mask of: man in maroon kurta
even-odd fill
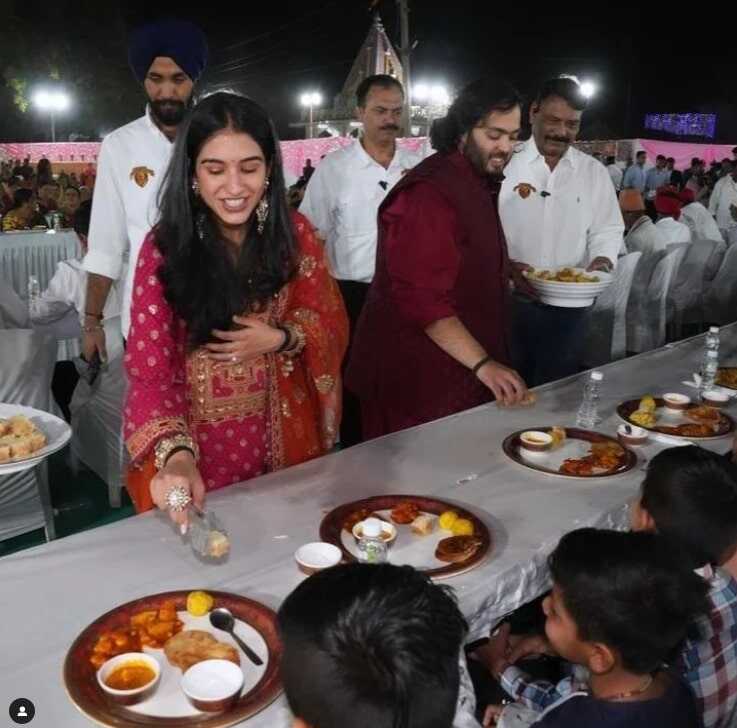
[[[496,203],[504,167],[510,159],[520,128],[519,95],[505,83],[483,79],[466,87],[451,107],[447,117],[436,122],[432,134],[433,147],[439,151],[406,175],[388,196],[379,211],[379,234],[375,276],[359,323],[345,383],[361,398],[365,438],[371,438],[437,419],[497,399],[512,405],[527,397],[527,388],[516,372],[508,368],[508,303],[510,266]]]

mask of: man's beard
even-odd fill
[[[182,121],[188,109],[188,105],[181,101],[165,99],[167,100],[159,100],[150,102],[151,112],[155,119],[163,126],[171,127],[179,125]]]
[[[484,153],[481,148],[477,145],[470,133],[463,151],[464,155],[470,162],[479,175],[487,177],[493,181],[501,181],[504,177],[503,169],[509,161],[508,157],[504,159],[504,163],[498,171],[490,171],[488,165],[491,155]]]

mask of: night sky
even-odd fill
[[[526,4],[524,16],[513,3],[502,6],[464,0],[445,2],[411,0],[411,37],[418,43],[411,62],[414,80],[440,81],[456,89],[481,75],[500,74],[511,79],[528,98],[542,79],[565,72],[596,81],[601,89],[586,115],[581,137],[598,139],[645,135],[642,124],[645,112],[717,112],[717,141],[737,143],[737,60],[731,35],[737,12],[720,10],[717,29],[707,34],[708,22],[694,21],[691,11],[664,21],[662,10],[650,12],[624,8],[605,16],[585,15],[560,9],[543,11]],[[339,91],[371,23],[367,0],[317,0],[310,2],[243,3],[237,20],[230,4],[211,3],[189,6],[167,2],[108,3],[105,10],[92,1],[41,3],[36,0],[5,0],[1,4],[14,6],[15,29],[32,24],[35,39],[65,67],[59,80],[79,97],[77,107],[57,124],[61,137],[74,133],[92,138],[141,114],[144,98],[125,66],[126,32],[139,23],[168,13],[198,22],[208,35],[212,62],[201,83],[202,88],[231,88],[250,95],[270,109],[284,138],[300,137],[300,130],[289,126],[299,118],[298,94],[315,88],[329,98]],[[12,106],[12,93],[5,83],[0,91],[0,139],[7,141],[42,141],[48,133],[48,123],[33,110],[21,115]],[[30,87],[44,82],[44,68],[24,69],[27,45],[8,57],[8,23],[0,29],[0,73],[11,64],[27,75]],[[383,0],[379,7],[389,35],[396,42],[400,33],[394,0]],[[87,86],[79,79],[87,73]]]

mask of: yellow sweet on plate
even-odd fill
[[[197,617],[203,616],[211,610],[214,604],[214,600],[212,596],[203,591],[194,591],[188,594],[186,605],[186,609],[190,615]]]
[[[639,410],[641,411],[653,413],[655,412],[657,408],[655,400],[651,395],[645,395],[641,400],[639,404]]]
[[[473,524],[469,519],[457,518],[450,529],[454,536],[470,536],[474,534],[474,528]]]
[[[454,511],[450,510],[442,513],[438,520],[438,524],[441,529],[447,530],[451,530],[453,525],[458,519],[458,514]]]
[[[629,418],[631,423],[647,428],[651,428],[657,423],[657,419],[654,413],[640,409],[632,413]]]

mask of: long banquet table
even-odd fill
[[[299,545],[317,539],[321,517],[337,504],[374,494],[407,493],[430,495],[468,505],[492,528],[494,554],[476,570],[449,580],[471,627],[469,640],[483,636],[503,615],[540,594],[547,586],[545,559],[563,532],[586,525],[622,527],[627,523],[627,504],[636,494],[643,475],[641,468],[616,478],[581,482],[537,474],[509,461],[501,451],[501,442],[511,431],[545,425],[573,425],[584,379],[578,376],[538,388],[538,404],[532,409],[503,411],[491,404],[212,494],[208,503],[222,518],[231,536],[232,554],[222,566],[203,565],[159,514],[148,513],[0,559],[0,610],[3,636],[0,654],[0,703],[7,705],[15,698],[26,697],[36,704],[36,725],[69,728],[90,725],[67,699],[61,679],[64,655],[77,634],[98,616],[119,604],[144,595],[175,589],[207,588],[238,592],[277,608],[286,595],[304,578],[294,566],[293,553]],[[605,373],[600,431],[613,433],[618,423],[614,410],[618,402],[647,393],[688,390],[679,383],[698,368],[704,338],[699,337],[603,367]],[[289,715],[283,697],[246,723],[249,728],[288,726]],[[721,362],[737,363],[737,323],[722,329]],[[726,438],[707,445],[717,451],[727,451],[731,441]],[[660,446],[643,448],[644,457],[652,457]]]

